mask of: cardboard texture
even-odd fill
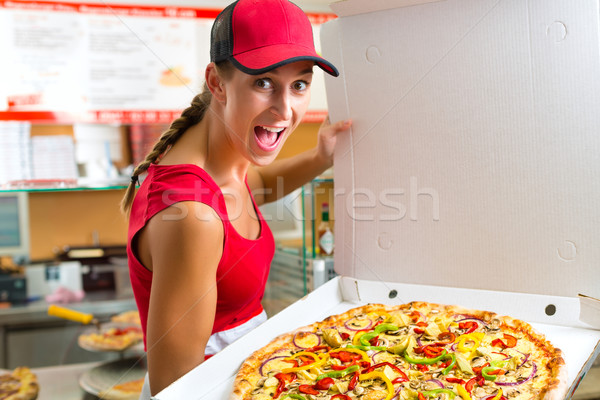
[[[526,320],[563,351],[569,375],[569,398],[600,351],[600,308],[594,298],[600,298],[600,247],[596,243],[600,233],[600,134],[600,79],[599,0],[441,0],[384,0],[378,1],[350,0],[332,5],[340,17],[321,26],[322,54],[340,69],[341,78],[325,80],[331,121],[352,118],[354,123],[349,135],[340,135],[335,156],[335,267],[340,276],[286,309],[158,394],[157,399],[227,399],[239,365],[252,353],[277,335],[368,302],[395,304],[416,300],[453,304],[492,311]]]

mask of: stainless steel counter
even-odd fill
[[[94,292],[86,294],[85,298],[80,302],[67,304],[63,306],[79,311],[94,314],[95,316],[106,317],[124,311],[136,308],[135,302],[132,297],[118,298],[113,291],[107,292]],[[55,321],[56,317],[47,316],[47,309],[50,304],[43,300],[39,300],[23,305],[15,305],[9,308],[0,309],[0,325],[4,325],[34,323],[38,323],[50,321]]]
[[[68,321],[47,315],[48,302],[42,300],[23,305],[18,305],[5,309],[0,309],[0,368],[7,368],[11,369],[21,365],[25,365],[31,368],[86,362],[114,360],[117,356],[110,354],[93,353],[80,349],[76,344],[77,338],[84,330],[90,328],[74,322]],[[130,297],[124,298],[117,297],[114,292],[94,292],[86,295],[83,301],[64,306],[79,311],[92,314],[101,321],[108,321],[112,315],[137,308],[134,299]]]

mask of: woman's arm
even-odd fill
[[[154,395],[204,361],[205,348],[212,331],[215,315],[217,294],[216,287],[216,272],[222,253],[223,235],[223,225],[216,213],[209,206],[196,202],[181,202],[167,208],[154,216],[146,226],[144,239],[149,248],[153,273],[147,331],[147,347],[150,387]]]
[[[269,165],[262,167],[251,168],[248,173],[248,183],[252,190],[256,201],[259,205],[277,200],[313,179],[333,165],[333,153],[338,133],[348,130],[351,125],[351,120],[341,121],[334,124],[330,124],[328,117],[320,127],[316,147],[293,157],[275,161]]]

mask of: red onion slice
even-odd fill
[[[368,325],[367,325],[363,327],[355,327],[351,326],[351,321],[356,320],[354,319],[358,320],[358,318],[357,317],[353,317],[344,322],[345,329],[346,328],[352,331],[358,331],[366,329],[368,329],[373,325],[373,321],[367,318],[364,318],[364,320],[368,321]]]
[[[432,382],[439,386],[440,388],[444,388],[444,384],[439,380],[435,379],[430,379],[425,382]]]
[[[473,317],[465,317],[465,318],[458,320],[456,320],[457,323],[469,321],[473,321],[478,323],[486,327],[490,326],[483,320],[479,318]]]
[[[302,349],[306,349],[321,345],[321,340],[320,336],[313,332],[298,332],[294,335],[293,340],[293,344],[297,347]],[[304,335],[312,335],[316,336],[317,340],[317,344],[306,347],[302,346],[298,344],[297,336],[301,334]]]
[[[383,353],[386,353],[386,351],[379,351],[375,353],[371,356],[372,363],[373,361],[373,364],[377,364],[378,362],[377,363],[376,358],[379,354]]]
[[[517,386],[527,382],[533,378],[537,372],[537,366],[534,361],[533,364],[533,368],[532,372],[529,377],[523,380],[515,382],[496,382],[495,381],[496,385],[503,386]]]
[[[530,356],[530,354],[522,353],[524,352],[516,351],[518,352],[524,356],[524,359],[523,357],[522,361],[517,368],[519,368],[523,366],[528,360]]]
[[[286,356],[277,356],[270,358],[266,360],[260,365],[259,369],[259,373],[262,377],[263,375],[263,367],[268,363],[271,361],[276,360],[274,359],[286,358],[291,357],[288,355]]]

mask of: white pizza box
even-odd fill
[[[487,310],[528,321],[562,351],[568,368],[569,398],[600,350],[600,246],[596,245],[600,232],[600,112],[600,57],[598,0],[377,0],[349,0],[331,5],[339,17],[321,27],[322,53],[340,69],[341,77],[325,80],[331,120],[354,119],[350,134],[340,137],[335,156],[335,269],[340,275],[272,318],[160,392],[156,399],[227,399],[237,370],[244,359],[278,335],[366,303],[401,304],[410,301],[429,301]]]

